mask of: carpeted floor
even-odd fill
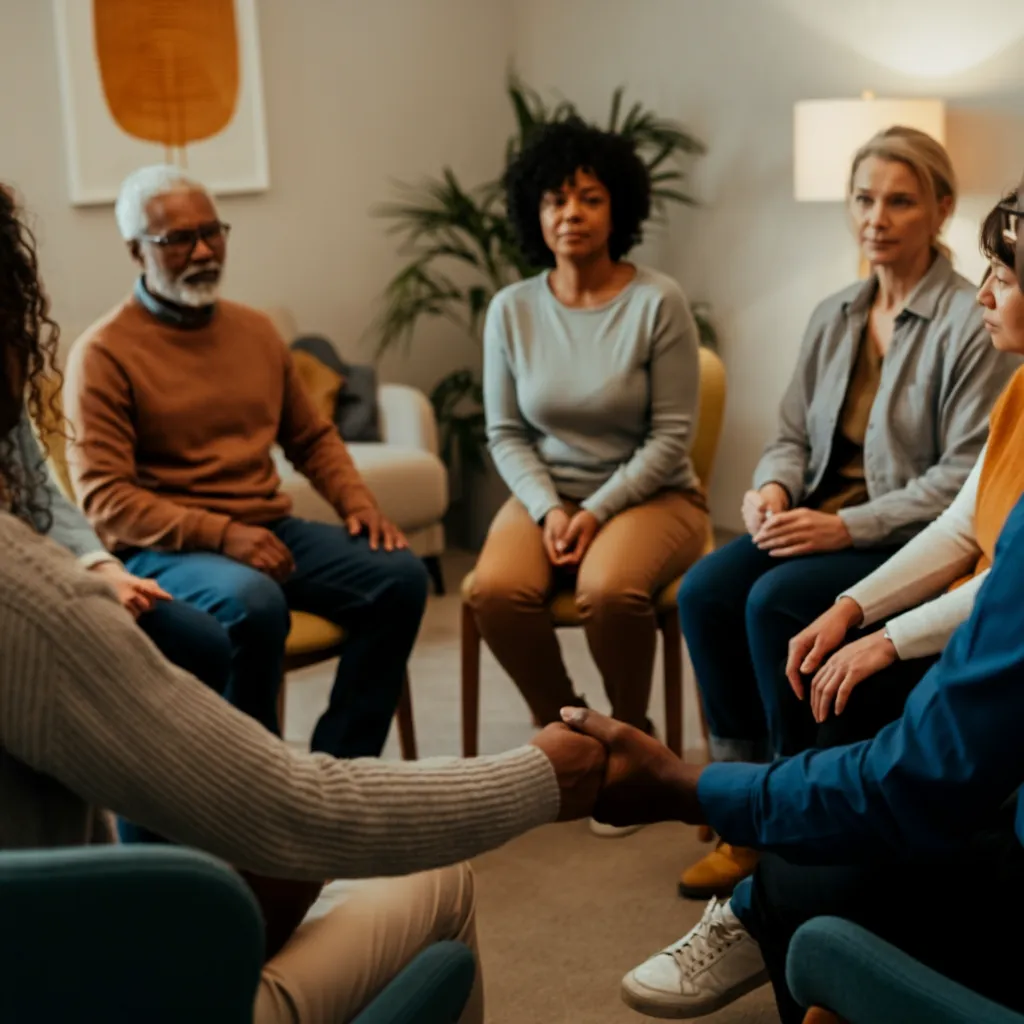
[[[479,924],[490,1024],[624,1024],[644,1020],[620,1003],[618,990],[620,975],[694,925],[703,907],[675,897],[678,870],[707,849],[697,842],[694,829],[670,824],[656,826],[619,840],[597,839],[582,822],[542,828],[478,859]],[[459,580],[472,564],[471,556],[456,553],[444,559],[450,595],[431,599],[410,669],[420,756],[459,753],[458,662]],[[481,752],[509,749],[528,740],[533,732],[526,708],[508,679],[485,650],[482,660]],[[293,674],[288,691],[287,739],[304,747],[325,701],[333,675],[333,663]],[[579,690],[597,707],[603,707],[601,689],[580,630],[562,633],[566,662]],[[778,1019],[767,987],[711,1017],[713,1024],[774,1024]],[[656,685],[652,699],[652,717],[664,736],[661,688]],[[399,757],[393,730],[384,757]],[[696,735],[690,703],[689,738]],[[331,896],[336,898],[345,887],[335,885]]]

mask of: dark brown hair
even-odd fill
[[[1007,193],[990,211],[983,222],[980,233],[980,247],[983,254],[990,260],[995,259],[1011,269],[1016,271],[1016,247],[1004,234],[1007,224],[1006,206],[1016,206],[1018,199],[1018,192],[1014,190]]]
[[[48,397],[44,382],[48,374],[56,374],[55,358],[59,337],[59,328],[50,316],[49,302],[39,278],[35,239],[19,210],[12,190],[0,183],[0,422],[9,428],[5,436],[0,437],[0,505],[44,531],[48,530],[51,520],[48,506],[39,507],[40,484],[46,471],[45,466],[25,466],[13,429],[26,410],[38,423],[47,402],[55,404],[59,388]]]

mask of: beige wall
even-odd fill
[[[526,79],[538,87],[552,87],[578,102],[590,116],[604,117],[613,86],[625,82],[632,96],[689,125],[709,146],[709,154],[696,164],[692,183],[705,204],[702,209],[674,213],[669,231],[653,232],[640,255],[675,275],[691,297],[711,300],[728,369],[730,390],[724,435],[712,490],[713,515],[719,524],[739,528],[738,505],[761,447],[773,429],[777,403],[791,370],[805,323],[815,303],[855,277],[856,259],[838,204],[797,204],[792,198],[791,120],[794,101],[806,98],[855,97],[868,88],[882,96],[925,95],[945,97],[950,104],[949,143],[966,191],[951,237],[963,271],[974,279],[981,266],[974,244],[976,225],[1000,189],[1015,184],[1024,162],[1024,3],[1009,0],[716,0],[523,0],[517,6],[516,59]]]
[[[791,115],[796,99],[856,95],[866,87],[882,95],[940,95],[950,101],[950,144],[967,192],[951,236],[965,272],[974,277],[980,266],[973,243],[975,225],[999,188],[1013,183],[1024,165],[1024,4],[1011,0],[707,0],[258,0],[272,183],[267,194],[223,200],[223,214],[234,226],[227,292],[243,302],[290,305],[302,329],[327,332],[349,356],[368,357],[357,344],[372,317],[374,300],[398,261],[394,244],[368,209],[391,195],[390,178],[415,179],[450,163],[469,184],[493,175],[511,122],[502,89],[504,70],[511,54],[529,83],[570,96],[594,117],[604,117],[613,86],[626,82],[632,96],[689,125],[709,144],[710,154],[696,164],[692,184],[706,204],[699,210],[674,212],[669,229],[655,229],[638,256],[674,274],[691,296],[712,301],[730,374],[730,401],[712,497],[716,522],[736,527],[738,501],[773,420],[807,318],[816,301],[851,280],[856,263],[839,207],[792,201]],[[67,200],[51,5],[47,0],[0,0],[0,135],[5,143],[0,178],[17,184],[37,218],[44,272],[58,316],[71,336],[121,297],[133,279],[108,208],[72,209]],[[384,376],[428,387],[449,369],[479,359],[474,347],[444,323],[423,324],[409,356],[393,355],[382,367]]]
[[[510,122],[502,92],[512,14],[502,0],[258,0],[272,187],[264,195],[224,198],[220,212],[234,226],[226,291],[230,297],[260,305],[284,303],[294,309],[300,329],[326,332],[350,356],[366,358],[369,351],[356,346],[372,315],[373,300],[398,264],[395,245],[368,211],[374,203],[391,197],[390,179],[417,179],[450,164],[471,183],[496,172]],[[51,0],[1,0],[0,5],[0,137],[4,138],[0,179],[15,184],[36,218],[44,274],[58,318],[71,337],[126,293],[134,274],[116,232],[111,207],[75,209],[68,203]],[[444,323],[425,328],[409,359],[397,356],[384,363],[383,375],[428,387],[444,372],[478,356]]]

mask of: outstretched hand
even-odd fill
[[[635,728],[586,708],[569,707],[562,709],[563,720],[574,730],[599,740],[609,752],[603,785],[592,814],[598,821],[617,826],[654,823],[659,821],[676,820],[699,825],[706,819],[697,797],[697,784],[702,768],[683,762],[658,740]]]
[[[92,566],[91,570],[105,579],[113,589],[121,605],[136,619],[142,614],[152,611],[158,602],[172,600],[171,595],[167,592],[154,580],[135,576],[127,571],[118,561],[103,561]]]

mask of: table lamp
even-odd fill
[[[945,103],[935,99],[876,99],[872,93],[866,91],[860,99],[810,100],[797,102],[794,109],[794,196],[799,201],[842,201],[846,199],[850,166],[855,152],[878,131],[896,125],[911,127],[925,132],[945,145]]]
[[[877,99],[872,92],[864,92],[860,99],[807,100],[796,103],[794,110],[794,196],[797,201],[841,202],[846,200],[851,163],[856,151],[877,132],[895,125],[911,127],[925,132],[945,145],[945,103],[936,99]],[[859,262],[859,277],[866,277],[869,267],[862,257]]]

